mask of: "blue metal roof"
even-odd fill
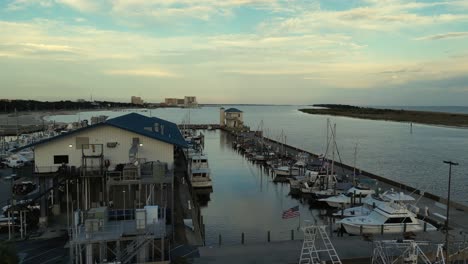
[[[135,113],[129,113],[129,114],[106,120],[106,121],[78,129],[53,137],[20,147],[13,151],[16,151],[42,144],[80,132],[89,129],[100,126],[104,126],[107,125],[125,130],[171,144],[181,147],[188,147],[177,125],[174,123],[155,117],[149,117]]]
[[[229,112],[236,113],[236,112],[241,113],[242,111],[236,108],[230,108],[226,110],[225,111],[225,112]]]

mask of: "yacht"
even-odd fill
[[[373,211],[375,207],[383,203],[389,203],[394,202],[403,204],[407,204],[415,200],[412,196],[405,194],[402,192],[396,192],[392,189],[384,192],[380,194],[373,194],[363,199],[362,202],[363,204],[360,206],[348,208],[343,210],[340,210],[332,215],[342,217],[365,216],[368,215]]]
[[[358,184],[358,186],[350,188],[345,194],[341,194],[337,196],[328,197],[328,198],[319,199],[318,201],[324,202],[328,204],[328,206],[338,208],[343,208],[355,203],[366,197],[375,193],[375,191],[369,188],[360,186]],[[354,202],[353,199],[353,195],[354,197]]]
[[[377,206],[368,216],[362,216],[345,218],[339,222],[343,227],[347,233],[355,235],[366,234],[379,234],[383,231],[384,234],[391,234],[409,232],[434,231],[437,230],[434,226],[422,220],[416,218],[416,215],[408,210],[405,205],[398,203],[384,203]]]
[[[191,181],[193,189],[194,188],[211,188],[212,186],[212,181],[210,175],[210,170],[208,162],[208,159],[206,155],[199,153],[198,155],[194,155],[191,157],[190,176]]]

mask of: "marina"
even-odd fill
[[[407,241],[425,241],[434,247],[444,243],[445,229],[446,199],[437,195],[342,163],[336,138],[337,128],[328,122],[325,154],[313,153],[287,144],[286,136],[277,140],[266,137],[264,129],[256,130],[244,125],[241,110],[221,109],[220,124],[174,124],[164,120],[134,113],[126,114],[81,127],[43,139],[25,142],[15,153],[34,146],[35,166],[31,177],[12,178],[11,191],[18,203],[12,207],[4,207],[5,223],[10,235],[20,239],[55,228],[68,230],[69,248],[67,256],[72,263],[91,263],[94,259],[106,263],[117,261],[127,263],[185,258],[193,259],[194,263],[228,262],[230,254],[252,251],[245,263],[253,263],[262,257],[261,252],[279,247],[272,255],[277,260],[270,263],[292,263],[307,259],[321,244],[328,255],[316,255],[316,259],[354,263],[368,263],[375,253],[373,244],[394,239],[411,239]],[[450,240],[452,259],[463,259],[465,255],[468,212],[466,206],[456,201],[450,201]],[[77,149],[80,154],[56,155],[51,159],[45,159],[56,144],[65,145],[68,152]],[[107,142],[103,134],[115,134],[117,141]],[[16,174],[23,175],[28,166],[15,167]],[[10,234],[18,224],[20,233]],[[122,143],[129,153],[120,151]],[[167,148],[166,143],[173,144],[173,150]],[[39,215],[35,221],[31,217],[35,214]]]

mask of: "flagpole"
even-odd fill
[[[300,229],[301,225],[301,215],[299,210],[299,218],[298,231]]]

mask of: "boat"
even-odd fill
[[[352,204],[354,204],[359,200],[375,193],[375,191],[369,188],[360,186],[358,184],[358,186],[350,188],[346,193],[335,196],[333,196],[326,198],[319,199],[319,201],[327,203],[329,207],[342,208],[347,207]],[[354,200],[353,202],[353,198],[354,196]]]
[[[382,232],[385,234],[392,234],[410,232],[435,231],[436,227],[422,220],[416,218],[416,215],[408,210],[404,204],[396,203],[383,203],[376,207],[369,215],[345,218],[339,222],[347,233],[355,235],[366,234],[381,234]]]
[[[375,207],[383,203],[397,202],[398,203],[407,204],[415,200],[412,196],[405,194],[402,192],[396,192],[392,189],[379,194],[373,194],[367,197],[362,200],[363,205],[340,210],[332,215],[342,217],[364,216],[368,215],[373,211]]]
[[[306,182],[302,184],[301,191],[304,195],[312,195],[314,198],[319,199],[328,197],[340,194],[347,190],[352,186],[348,185],[342,187],[338,185],[336,174],[330,175],[318,174],[314,181],[309,183]]]
[[[299,174],[300,169],[298,167],[286,166],[279,166],[281,167],[274,168],[274,171],[277,176],[298,176]]]
[[[13,184],[12,189],[13,194],[21,196],[27,195],[35,190],[37,190],[37,185],[35,184],[31,181],[20,181],[22,182],[17,182]]]
[[[210,175],[210,170],[207,156],[201,153],[197,154],[199,155],[193,155],[191,158],[190,174],[190,178],[192,185],[193,188],[211,188],[212,186],[212,181]]]
[[[311,171],[307,170],[304,175],[294,176],[288,179],[290,184],[290,192],[296,193],[300,191],[303,183],[306,182],[310,183],[314,181],[318,174],[319,173],[315,171]]]

